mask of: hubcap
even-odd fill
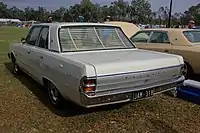
[[[18,71],[18,67],[16,63],[14,61],[13,64],[14,73],[17,73]]]
[[[49,93],[51,94],[49,94],[51,98],[53,104],[56,104],[59,99],[59,93],[55,86],[51,83],[49,85]]]
[[[16,64],[15,63],[14,68],[15,72],[19,71],[18,70],[18,68]]]

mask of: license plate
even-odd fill
[[[145,90],[133,92],[133,100],[137,100],[150,97],[153,96],[153,89],[147,89],[149,90]]]

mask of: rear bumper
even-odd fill
[[[124,92],[115,94],[99,96],[89,96],[83,93],[80,94],[81,105],[87,108],[95,107],[100,106],[108,105],[112,104],[121,103],[132,101],[138,101],[133,99],[133,93],[136,91],[130,91],[128,92]],[[154,95],[165,92],[169,91],[175,88],[176,87],[181,86],[183,83],[185,78],[182,76],[177,80],[173,82],[162,84],[163,85],[152,86],[148,88],[142,88],[139,90],[144,90],[152,88],[154,93],[153,93]]]

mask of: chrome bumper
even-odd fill
[[[100,106],[108,105],[112,104],[121,103],[132,101],[137,101],[139,100],[134,100],[133,95],[135,91],[129,91],[131,92],[127,92],[121,93],[108,95],[98,96],[89,96],[83,93],[80,94],[81,105],[87,108],[95,107]],[[142,90],[150,89],[152,88],[153,90],[153,95],[154,95],[165,92],[172,90],[176,87],[180,86],[182,85],[184,81],[184,77],[182,77],[177,80],[177,81],[169,83],[167,83],[163,85],[141,89]]]

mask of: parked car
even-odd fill
[[[182,84],[184,80],[183,71],[183,59],[181,56],[162,53],[137,49],[124,33],[120,27],[107,24],[93,23],[50,23],[46,24],[37,24],[32,26],[26,38],[22,39],[22,43],[16,43],[11,45],[9,55],[13,65],[13,70],[15,74],[20,74],[21,71],[25,72],[41,84],[47,87],[50,101],[56,107],[60,107],[65,99],[87,108],[106,105],[126,102],[131,101],[135,101],[153,96],[153,95],[168,91]]]
[[[156,51],[168,53],[175,54],[183,56],[185,64],[185,70],[184,74],[186,78],[190,77],[194,74],[200,74],[200,61],[199,63],[200,58],[199,53],[200,55],[200,30],[190,29],[169,29],[165,28],[167,29],[150,29],[142,30],[134,34],[131,38],[132,42],[136,43],[136,47],[143,49]]]
[[[123,31],[126,35],[127,36],[130,38],[132,36],[134,36],[132,35],[140,30],[140,28],[138,26],[130,22],[116,21],[107,21],[109,22],[105,22],[103,23],[110,24],[117,26],[120,26],[121,27]]]

